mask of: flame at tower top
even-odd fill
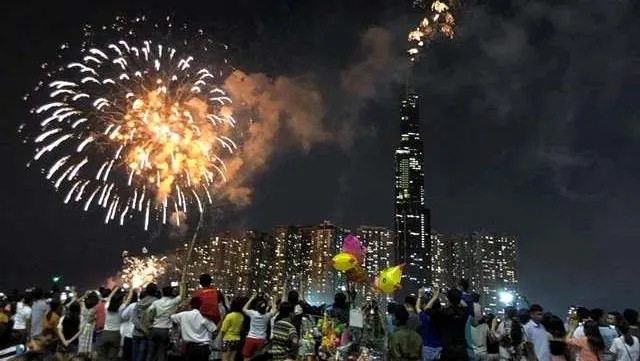
[[[413,5],[423,11],[423,17],[417,26],[409,31],[408,36],[409,46],[407,54],[411,62],[415,62],[419,59],[422,49],[432,41],[443,37],[451,40],[455,34],[455,21],[454,12],[457,6],[458,0],[437,0],[433,1],[427,0],[415,0]]]

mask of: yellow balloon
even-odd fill
[[[381,271],[380,275],[378,279],[378,288],[382,291],[386,293],[391,293],[400,287],[401,279],[403,271],[403,265],[389,267]]]
[[[354,268],[357,262],[354,256],[349,253],[341,252],[336,255],[332,258],[334,268],[339,271],[344,272]]]

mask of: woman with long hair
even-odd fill
[[[568,346],[572,347],[577,350],[578,358],[582,361],[602,361],[605,344],[599,330],[599,326],[597,322],[592,320],[589,320],[584,323],[584,336],[576,337],[571,337],[578,326],[578,323],[576,319],[571,319],[570,324],[569,331],[566,335],[565,339]]]
[[[491,328],[493,338],[499,342],[499,354],[500,360],[514,360],[519,361],[524,359],[525,332],[519,317],[518,310],[513,307],[508,307],[505,311],[505,320],[499,323],[498,319],[493,320]]]
[[[550,317],[545,318],[544,325],[547,331],[547,335],[549,339],[549,343],[552,361],[566,361],[567,359],[566,355],[567,347],[565,340],[566,332],[564,324],[561,318],[552,314]]]
[[[105,322],[104,329],[99,338],[97,351],[100,359],[112,360],[116,359],[120,351],[121,339],[120,327],[123,321],[123,312],[131,299],[133,290],[131,287],[126,295],[119,287],[115,287],[107,299],[106,303]]]
[[[81,314],[81,307],[79,303],[74,301],[68,305],[66,314],[61,317],[58,327],[57,332],[58,337],[61,342],[61,353],[66,354],[74,354],[77,352],[78,338],[80,334]]]
[[[609,351],[615,355],[615,361],[638,361],[640,357],[640,343],[637,337],[632,335],[629,323],[624,320],[622,320],[618,325],[619,330],[622,335],[614,340]]]

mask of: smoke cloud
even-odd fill
[[[170,216],[169,223],[171,227],[170,233],[168,237],[181,239],[184,238],[189,229],[187,222],[187,216],[184,212],[180,211],[174,212],[173,211]]]
[[[359,124],[359,114],[366,101],[379,96],[378,89],[402,78],[408,63],[395,48],[392,33],[383,28],[375,27],[367,30],[363,35],[358,53],[365,55],[340,72],[339,86],[326,97],[314,81],[313,76],[286,77],[282,76],[271,78],[262,73],[250,74],[237,70],[228,76],[223,86],[234,101],[233,110],[235,119],[251,119],[247,127],[238,122],[240,138],[237,151],[226,162],[226,181],[217,192],[218,196],[238,206],[245,206],[250,203],[252,192],[251,182],[253,177],[266,169],[269,161],[279,150],[294,149],[309,152],[316,144],[337,143],[346,151],[350,150],[357,137],[371,134],[376,131]],[[335,109],[330,120],[326,112],[328,108]]]
[[[361,44],[362,49],[367,55],[365,59],[348,67],[346,70],[341,73],[341,86],[348,92],[362,98],[370,98],[376,95],[376,86],[379,82],[379,77],[382,72],[387,70],[393,58],[392,53],[392,49],[393,35],[386,29],[375,27],[367,30],[363,36]]]
[[[251,181],[254,176],[265,170],[269,161],[279,150],[297,149],[307,153],[316,145],[331,143],[340,145],[348,154],[358,138],[370,136],[376,132],[374,126],[360,121],[360,112],[368,101],[381,97],[381,91],[402,80],[408,69],[409,64],[393,34],[385,28],[374,27],[366,30],[362,36],[356,58],[340,72],[337,87],[323,88],[319,87],[312,76],[280,76],[273,78],[261,73],[251,74],[236,70],[226,78],[224,86],[229,96],[234,100],[233,111],[235,119],[252,119],[246,128],[239,122],[240,139],[237,151],[226,162],[227,181],[218,191],[218,196],[238,206],[244,206],[250,203],[252,192]]]
[[[520,154],[516,162],[523,175],[539,177],[541,173],[558,194],[569,198],[590,200],[600,196],[604,180],[610,176],[613,167],[607,156],[593,151],[593,141],[585,141],[585,135],[593,133],[596,128],[614,121],[611,113],[626,103],[625,80],[637,74],[632,48],[637,49],[632,40],[639,34],[632,21],[633,1],[595,2],[578,6],[561,1],[551,2],[518,0],[509,2],[509,6],[487,3],[481,6],[470,4],[460,16],[460,29],[454,45],[432,54],[417,65],[421,83],[421,92],[428,100],[440,104],[432,110],[432,121],[455,122],[461,136],[477,137],[480,122],[484,123],[482,132],[488,129],[505,137],[499,140],[502,148]],[[627,123],[628,114],[615,114],[617,124]],[[601,124],[584,120],[594,115],[607,121]],[[452,117],[446,113],[463,104],[465,108]],[[621,27],[630,30],[616,36]]]
[[[236,70],[225,80],[225,88],[234,100],[235,114],[245,119],[252,119],[246,129],[242,129],[242,141],[237,152],[226,164],[227,181],[220,191],[222,196],[237,205],[248,205],[252,191],[249,184],[251,178],[264,169],[278,148],[293,147],[307,152],[315,145],[333,140],[333,137],[324,121],[325,110],[322,96],[313,83],[302,78],[279,77],[272,79],[263,74],[247,74]]]

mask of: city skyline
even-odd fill
[[[445,234],[436,233],[432,235],[431,248],[434,284],[443,287],[455,286],[461,278],[469,281],[472,289],[480,294],[480,302],[485,313],[499,313],[505,305],[500,302],[501,295],[506,293],[511,294],[517,299],[521,294],[518,273],[518,255],[517,238],[513,235],[485,232],[472,232],[470,233]]]
[[[394,248],[393,231],[389,228],[377,226],[361,226],[352,230],[325,221],[314,225],[298,225],[276,226],[269,230],[242,230],[217,232],[207,239],[201,239],[195,247],[187,273],[189,281],[188,287],[196,288],[199,275],[203,273],[211,273],[215,284],[221,289],[232,294],[248,294],[254,291],[271,294],[281,293],[284,283],[288,289],[304,289],[306,300],[314,304],[331,303],[336,292],[345,290],[346,280],[343,274],[333,269],[330,259],[340,251],[342,241],[347,234],[354,234],[359,237],[367,252],[362,264],[370,281],[377,277],[382,270],[393,265]],[[516,296],[520,295],[517,260],[517,238],[509,235],[486,232],[473,232],[468,234],[432,235],[433,272],[434,282],[420,285],[420,287],[429,287],[437,285],[443,288],[455,287],[461,277],[469,280],[472,290],[479,293],[485,312],[500,313],[504,305],[500,303],[501,294],[506,292]],[[358,284],[355,288],[361,300],[365,297],[376,296],[368,284]],[[176,249],[176,270],[181,270],[184,265],[183,260],[187,245]],[[390,296],[400,301],[408,294],[417,294],[417,290],[396,293],[387,296],[379,295],[383,300]],[[401,288],[406,288],[404,279]]]

